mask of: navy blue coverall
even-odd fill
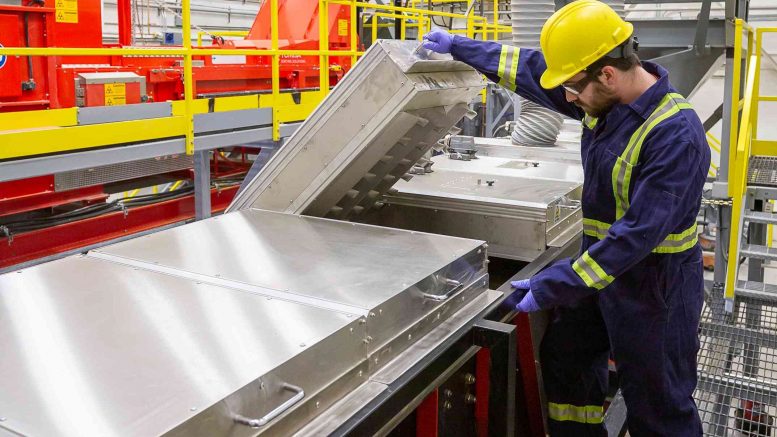
[[[605,116],[595,120],[567,100],[563,88],[543,90],[539,80],[547,65],[541,52],[455,36],[451,52],[455,59],[468,63],[495,82],[536,103],[583,122],[581,149],[584,180],[582,199],[584,233],[580,255],[574,259],[562,259],[531,278],[531,290],[541,309],[553,309],[553,317],[541,345],[541,359],[547,397],[550,433],[554,436],[606,435],[603,424],[603,404],[608,382],[607,360],[612,352],[628,412],[628,426],[631,436],[699,436],[703,431],[692,394],[696,384],[696,355],[699,347],[698,330],[703,298],[702,258],[697,242],[696,219],[711,158],[702,123],[687,101],[671,87],[666,69],[646,61],[642,66],[659,80],[631,104],[616,104]]]

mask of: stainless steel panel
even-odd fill
[[[508,176],[490,173],[475,173],[456,171],[436,171],[418,177],[407,183],[396,184],[397,193],[385,197],[388,203],[401,203],[405,199],[410,199],[415,196],[434,197],[480,202],[498,207],[506,205],[534,208],[543,212],[551,205],[557,203],[566,197],[570,200],[580,199],[578,192],[583,184],[576,182]],[[520,172],[513,169],[514,174]]]
[[[504,157],[478,156],[478,159],[466,161],[451,159],[444,155],[432,157],[432,170],[444,170],[512,177],[520,177],[541,180],[556,180],[582,183],[584,178],[583,170],[580,163],[569,163],[557,161],[553,159],[539,156],[532,158],[516,158]]]
[[[343,422],[354,415],[366,404],[388,389],[388,385],[395,381],[421,359],[439,346],[455,332],[478,315],[493,302],[502,296],[502,292],[487,290],[471,300],[454,314],[449,316],[429,333],[423,336],[399,357],[389,362],[381,369],[371,376],[369,382],[363,384],[336,403],[328,410],[307,424],[294,435],[298,437],[314,435],[328,435],[333,431]]]
[[[245,128],[251,126],[272,125],[272,109],[268,108],[260,108],[258,109],[251,109],[199,114],[194,114],[194,129],[195,133],[211,132]]]
[[[490,138],[474,137],[474,144],[478,157],[499,157],[503,158],[537,160],[548,162],[558,162],[581,165],[580,138],[578,134],[576,137],[560,140],[555,147],[531,147],[514,145],[510,138]],[[563,130],[561,136],[566,135]]]
[[[412,53],[418,44],[408,41],[380,41],[374,44],[272,159],[265,168],[235,199],[228,211],[251,207],[269,210],[343,219],[360,214],[372,207],[380,195],[386,191],[467,112],[467,104],[485,86],[481,76],[465,65],[437,55],[422,60]]]
[[[253,435],[257,431],[233,422],[235,413],[255,418],[266,414],[292,396],[279,387],[284,383],[301,386],[307,395],[287,416],[303,411],[297,423],[304,423],[316,414],[306,401],[320,400],[326,406],[337,398],[322,399],[317,395],[325,389],[347,391],[365,381],[364,347],[365,325],[355,317],[218,287],[86,257],[75,257],[0,276],[0,347],[4,352],[0,365],[0,415],[5,418],[1,427],[23,435],[158,435],[174,429],[186,429],[186,435]]]
[[[338,302],[371,310],[422,281],[431,292],[441,292],[446,285],[427,278],[472,252],[480,250],[482,242],[337,221],[256,210],[244,210],[101,248],[96,252],[149,263],[182,271],[220,278],[266,288]],[[463,263],[460,269],[480,271],[485,257],[483,252],[471,262],[478,264]]]
[[[127,180],[191,168],[193,164],[192,155],[180,155],[164,156],[97,167],[55,174],[55,191],[62,191],[101,184]]]
[[[169,102],[155,102],[153,103],[144,103],[114,106],[84,107],[78,108],[77,113],[78,125],[87,125],[103,123],[145,119],[167,117],[172,116],[172,104]]]
[[[366,215],[363,220],[368,223],[483,240],[489,242],[489,253],[496,256],[529,261],[533,260],[549,246],[563,244],[581,230],[582,213],[579,201],[582,190],[582,168],[578,165],[554,162],[519,159],[484,157],[468,161],[454,160],[443,155],[432,158],[434,172],[417,176],[411,180],[398,182],[391,193],[384,196],[385,207]]]

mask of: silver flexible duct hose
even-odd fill
[[[529,146],[554,146],[563,123],[563,119],[561,115],[525,99],[520,99],[520,111],[516,120],[516,125],[511,136],[514,144]],[[518,47],[529,48],[539,48],[540,33],[545,21],[555,12],[555,0],[511,0],[511,10],[513,37],[513,44]],[[624,0],[602,0],[623,17],[625,16],[625,9]]]
[[[526,146],[554,146],[563,123],[562,117],[557,113],[525,99],[520,99],[520,111],[516,120],[516,124],[511,136],[513,143]],[[511,10],[513,41],[513,45],[524,48],[539,48],[540,33],[545,21],[555,12],[555,0],[511,0]]]

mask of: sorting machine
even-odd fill
[[[419,161],[428,170],[426,156],[468,111],[467,105],[485,86],[481,74],[449,57],[416,51],[413,42],[381,41],[373,46],[254,179],[248,181],[223,215],[113,244],[82,254],[0,276],[0,342],[5,358],[0,361],[0,433],[31,435],[409,435],[543,435],[540,381],[531,335],[539,328],[501,308],[505,279],[527,277],[559,257],[575,252],[579,231],[579,174],[558,162],[494,158],[455,162],[444,155],[433,159],[432,172],[415,175]],[[466,230],[481,207],[494,219],[492,234]],[[502,257],[517,259],[507,270],[495,270],[488,257],[494,246]],[[500,232],[521,232],[531,228],[531,239],[500,239]],[[436,227],[443,210],[462,226]],[[418,226],[397,221],[404,214],[415,217]]]

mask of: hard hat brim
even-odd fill
[[[600,59],[601,57],[595,61],[579,69],[563,71],[559,70],[546,69],[541,76],[540,81],[540,85],[545,89],[552,89],[559,86],[574,76],[581,72]],[[622,40],[618,41],[610,50],[611,50],[628,40],[633,35],[633,23],[625,22],[628,30]]]

